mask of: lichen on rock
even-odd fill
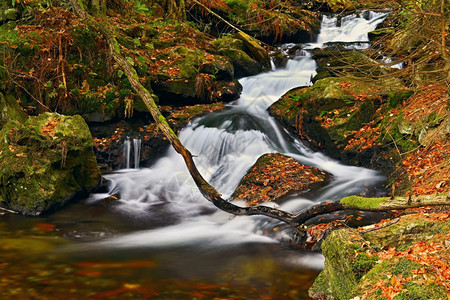
[[[30,117],[23,123],[14,120],[7,123],[0,132],[0,205],[27,215],[38,215],[65,204],[78,193],[88,193],[98,185],[100,178],[100,174],[93,151],[93,143],[91,134],[85,122],[81,116],[66,116],[55,113],[45,113],[35,117]]]
[[[292,158],[279,153],[262,154],[241,181],[238,187],[232,197],[236,200],[241,200],[245,201],[250,205],[255,205],[264,202],[278,201],[283,200],[286,196],[306,191],[313,186],[324,182],[330,175],[324,171],[316,168],[303,165]]]
[[[423,209],[413,214],[401,216],[397,222],[384,221],[376,226],[372,225],[359,229],[343,229],[335,231],[326,238],[322,245],[323,253],[325,257],[325,267],[309,291],[310,297],[324,299],[381,299],[385,297],[389,299],[446,299],[446,291],[449,287],[448,278],[449,250],[448,245],[450,224],[448,211],[440,212],[433,212]]]

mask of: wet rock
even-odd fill
[[[279,50],[274,53],[271,54],[271,57],[274,63],[277,68],[283,68],[286,66],[289,59],[289,56],[284,54],[284,53]]]
[[[94,140],[94,152],[101,170],[103,174],[126,167],[124,163],[125,159],[124,154],[124,141],[128,138],[133,145],[133,139],[139,139],[141,142],[139,165],[143,167],[151,165],[157,159],[163,156],[170,145],[168,141],[158,129],[152,119],[149,119],[148,114],[136,114],[133,118],[126,121],[123,120],[118,123],[91,123],[89,124]],[[215,103],[215,104],[187,106],[182,107],[162,106],[160,108],[161,112],[166,118],[172,129],[177,133],[184,127],[194,118],[208,112],[223,109],[224,107],[223,103]],[[131,158],[130,167],[135,168],[133,155]],[[134,153],[134,144],[131,150]]]
[[[66,116],[55,113],[45,113],[36,117],[29,117],[26,122],[12,121],[8,122],[0,132],[1,139],[0,148],[0,205],[27,215],[38,215],[63,205],[73,198],[76,194],[87,194],[96,187],[100,180],[100,174],[93,151],[92,136],[84,120],[79,116]]]
[[[384,164],[383,158],[374,162],[372,159],[377,152],[377,148],[372,148],[363,153],[356,153],[351,151],[351,147],[347,147],[347,143],[352,135],[374,119],[376,111],[381,107],[385,99],[396,89],[400,90],[401,86],[395,81],[371,81],[364,82],[345,76],[340,77],[330,77],[319,80],[312,86],[295,90],[289,92],[269,108],[269,113],[288,129],[300,137],[311,149],[324,151],[333,157],[342,159],[353,164],[374,167],[374,163]]]
[[[292,158],[279,153],[263,154],[243,178],[238,187],[232,196],[236,200],[244,200],[250,205],[256,205],[265,202],[280,201],[288,195],[297,194],[305,191],[325,181],[330,175],[324,171],[311,167],[303,165]]]
[[[317,64],[317,75],[312,80],[313,83],[320,79],[331,76],[336,77],[341,76],[344,71],[347,74],[352,74],[356,76],[360,76],[364,74],[367,76],[379,76],[388,74],[389,70],[377,61],[369,57],[361,50],[348,50],[347,47],[349,43],[332,43],[329,47],[322,49],[313,49],[313,59],[315,59]],[[355,66],[354,70],[350,69],[349,66]]]
[[[198,49],[194,50],[181,46],[174,48],[168,52],[161,55],[157,58],[164,62],[170,61],[172,63],[165,63],[161,65],[155,79],[150,84],[154,92],[159,98],[159,104],[164,105],[188,105],[214,103],[220,101],[231,101],[238,98],[242,89],[241,85],[234,78],[234,69],[230,59],[222,55],[215,55],[207,54],[202,50]],[[229,92],[224,93],[222,89],[224,89]]]
[[[232,64],[227,60],[219,61],[220,60],[215,60],[213,61],[204,63],[200,66],[199,73],[204,73],[212,75],[218,80],[232,80],[234,77],[234,69]]]
[[[239,32],[234,35],[235,38],[240,40],[244,42],[244,44],[247,48],[252,57],[256,59],[262,66],[266,67],[266,68],[270,66],[270,59],[268,54],[266,50],[260,45],[258,41],[249,36],[249,35],[242,32]]]

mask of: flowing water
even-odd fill
[[[235,217],[218,210],[201,196],[189,175],[181,157],[172,148],[150,168],[139,169],[140,141],[127,139],[124,146],[125,168],[104,177],[109,183],[109,191],[102,194],[95,194],[47,217],[30,219],[10,214],[0,216],[0,233],[4,236],[0,269],[1,274],[8,273],[0,283],[0,296],[12,296],[25,293],[48,295],[50,299],[65,294],[67,299],[82,299],[89,295],[95,298],[149,298],[182,299],[199,297],[266,298],[304,298],[309,287],[324,263],[321,254],[303,253],[287,249],[280,244],[281,240],[290,238],[287,230],[272,230],[283,226],[278,222],[262,216]],[[181,131],[179,137],[192,154],[201,174],[225,197],[229,197],[252,164],[264,153],[281,152],[303,163],[323,169],[334,175],[328,185],[312,193],[291,197],[281,205],[281,209],[295,212],[324,200],[336,200],[346,195],[361,193],[383,181],[383,177],[373,170],[344,165],[320,153],[309,150],[298,140],[289,135],[267,112],[267,108],[289,90],[296,87],[309,85],[316,66],[308,51],[302,51],[300,55],[288,61],[286,67],[240,80],[243,90],[240,99],[228,106],[224,111],[211,113],[195,120]],[[347,17],[339,22],[334,18],[324,17],[322,30],[317,42],[305,45],[306,49],[321,46],[330,41],[368,41],[367,33],[383,20],[385,13],[371,13],[365,18],[357,16]],[[131,147],[134,153],[134,169],[130,169]]]

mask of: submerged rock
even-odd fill
[[[27,215],[39,215],[52,209],[62,206],[79,193],[88,193],[96,187],[100,180],[100,174],[93,151],[93,142],[89,129],[81,116],[66,116],[55,113],[45,113],[35,117],[29,117],[26,122],[12,121],[8,122],[0,132],[0,205]]]
[[[269,202],[281,200],[287,196],[305,191],[313,186],[324,182],[330,175],[326,172],[313,167],[305,166],[292,158],[279,153],[263,154],[243,178],[238,187],[232,196],[236,200],[244,200],[250,205],[256,205],[265,202]]]

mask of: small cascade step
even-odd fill
[[[131,148],[133,148],[133,163],[134,169],[139,169],[140,164],[141,150],[141,140],[136,138],[133,139],[133,145],[131,142],[130,138],[126,137],[123,144],[123,149],[122,164],[122,168],[126,169],[130,169],[131,167]]]

